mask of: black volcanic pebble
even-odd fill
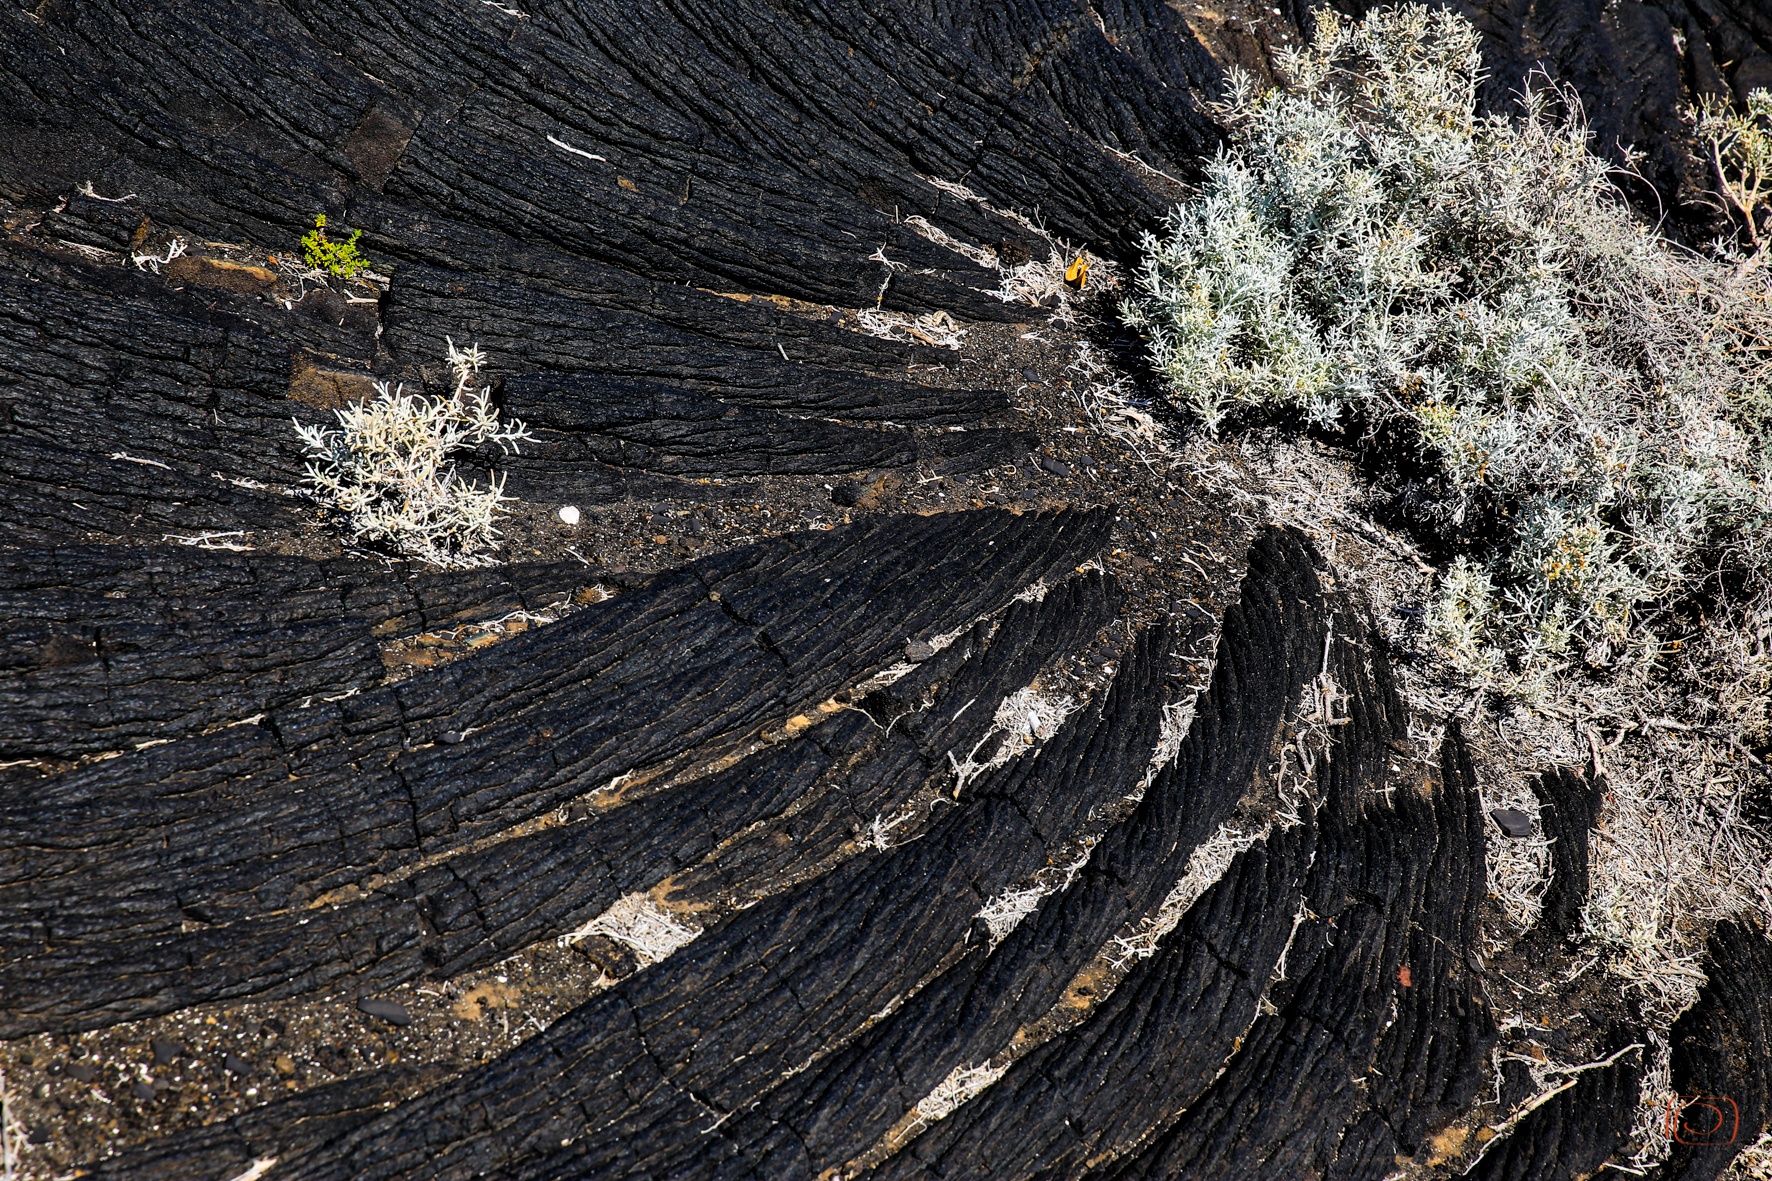
[[[1513,809],[1501,808],[1492,810],[1491,815],[1506,836],[1517,839],[1530,836],[1532,831],[1532,820],[1526,813]]]
[[[399,1003],[383,999],[366,997],[358,1000],[357,1007],[363,1013],[399,1027],[409,1026],[412,1020],[409,1011]]]

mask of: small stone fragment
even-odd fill
[[[935,648],[926,641],[918,640],[909,640],[905,646],[905,655],[907,660],[914,663],[918,663],[927,660],[935,654]]]
[[[1492,810],[1491,815],[1506,836],[1517,839],[1528,837],[1532,834],[1532,820],[1526,813],[1513,809],[1501,808]]]
[[[443,733],[440,737],[441,742],[448,745],[455,745],[461,743],[465,738],[465,734],[460,731],[451,730]]]
[[[1022,368],[1021,373],[1022,377],[1028,381],[1033,382],[1037,382],[1041,380],[1038,372],[1031,368]]]
[[[1053,457],[1043,455],[1038,457],[1038,463],[1041,468],[1051,474],[1062,477],[1070,477],[1073,473],[1072,469],[1065,463]]]
[[[576,526],[580,520],[580,511],[576,506],[566,505],[558,508],[558,518],[568,526]]]
[[[290,1055],[284,1054],[277,1057],[274,1061],[274,1065],[279,1074],[286,1076],[292,1076],[296,1071],[296,1064]]]
[[[409,1011],[402,1005],[396,1002],[378,998],[365,998],[358,999],[357,1006],[360,1011],[367,1015],[387,1022],[398,1027],[410,1026],[412,1020]]]
[[[223,1067],[228,1073],[242,1077],[250,1075],[253,1071],[252,1063],[235,1054],[229,1053],[224,1056]]]
[[[131,1092],[136,1099],[142,1102],[148,1102],[154,1100],[159,1092],[149,1083],[138,1081],[131,1085]]]
[[[845,480],[832,487],[830,494],[830,498],[833,503],[841,507],[855,507],[866,493],[866,488],[859,481],[851,480]]]
[[[90,1083],[98,1074],[97,1068],[89,1062],[70,1062],[65,1071],[68,1076],[81,1083]]]
[[[170,1064],[184,1051],[183,1047],[175,1043],[158,1039],[152,1039],[150,1046],[156,1065],[163,1066]]]

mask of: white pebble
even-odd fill
[[[580,518],[580,513],[577,507],[570,505],[564,505],[558,511],[558,516],[566,525],[573,526],[578,525]]]

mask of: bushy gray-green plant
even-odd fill
[[[1750,599],[1766,587],[1772,503],[1765,289],[1753,259],[1702,257],[1671,245],[1636,218],[1608,180],[1608,165],[1594,155],[1573,94],[1543,85],[1524,95],[1517,116],[1476,113],[1481,64],[1477,31],[1458,15],[1414,6],[1377,10],[1353,24],[1321,9],[1312,45],[1281,58],[1282,87],[1261,93],[1238,75],[1220,111],[1232,135],[1195,199],[1173,211],[1163,235],[1149,237],[1124,318],[1143,332],[1171,399],[1214,433],[1244,414],[1293,414],[1323,428],[1355,427],[1404,450],[1431,475],[1412,507],[1419,525],[1467,548],[1443,579],[1434,629],[1468,670],[1524,693],[1576,659],[1598,667],[1652,664],[1662,647],[1648,618],[1719,574]]]

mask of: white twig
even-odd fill
[[[167,470],[172,470],[170,465],[160,461],[132,456],[125,452],[121,451],[111,454],[107,457],[115,461],[123,461],[161,468]]]
[[[162,257],[150,252],[134,252],[130,259],[138,269],[146,269],[158,274],[161,266],[167,264],[186,253],[189,244],[182,238],[175,238],[166,248],[166,255]]]
[[[119,203],[137,199],[138,195],[134,192],[118,197],[105,197],[96,192],[90,181],[83,181],[77,187],[77,191],[86,197],[103,202],[112,203]]]
[[[254,550],[254,546],[230,541],[229,538],[242,538],[248,535],[243,531],[231,531],[227,532],[207,532],[194,535],[163,535],[162,540],[172,540],[184,545],[207,549],[241,552]]]
[[[548,142],[563,150],[590,160],[602,162],[607,162],[606,157],[573,146],[549,134],[546,138]],[[483,0],[483,2],[491,3],[491,0]]]

